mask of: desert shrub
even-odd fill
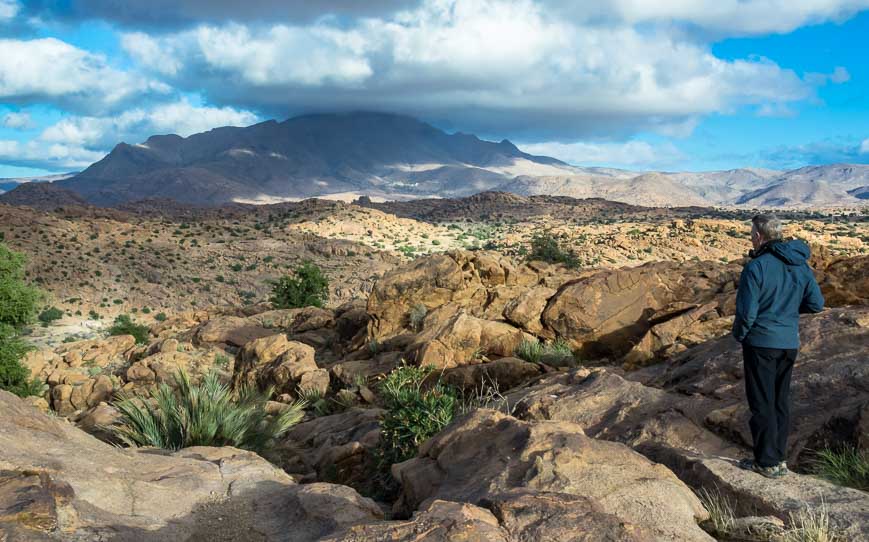
[[[149,327],[145,325],[135,323],[129,315],[124,314],[116,317],[113,324],[108,330],[109,336],[126,335],[133,335],[137,344],[147,344],[150,334]]]
[[[553,366],[570,366],[574,365],[575,361],[573,353],[568,342],[560,338],[548,343],[543,343],[537,340],[522,340],[513,354],[526,361],[534,363],[543,363]]]
[[[869,452],[851,447],[845,447],[839,450],[825,449],[818,452],[814,462],[814,470],[816,474],[827,480],[839,485],[850,487],[864,491],[869,491]]]
[[[550,231],[545,231],[534,235],[531,240],[531,249],[528,255],[528,260],[533,261],[542,261],[550,263],[560,263],[569,268],[575,268],[579,266],[579,261],[577,256],[573,250],[562,246],[558,239]]]
[[[32,393],[36,384],[29,380],[30,371],[22,364],[21,359],[32,348],[19,337],[17,331],[10,325],[0,323],[0,388],[23,397],[38,393]]]
[[[63,311],[55,307],[51,307],[46,309],[39,314],[38,319],[42,324],[44,326],[46,326],[53,322],[62,318],[63,316]]]
[[[7,324],[15,328],[19,328],[32,322],[36,316],[38,307],[44,297],[41,291],[25,282],[24,270],[26,261],[23,255],[10,250],[0,242],[0,324]]]
[[[434,369],[409,366],[402,366],[392,371],[381,383],[380,390],[384,403],[385,413],[381,421],[380,458],[381,465],[389,465],[410,459],[416,455],[419,445],[439,432],[451,422],[459,407],[460,403],[454,390],[438,381],[425,386],[423,384]]]
[[[175,376],[177,391],[164,382],[144,400],[121,391],[115,405],[121,416],[120,422],[110,428],[120,440],[130,446],[151,446],[173,450],[194,446],[232,446],[259,452],[267,449],[303,417],[304,404],[300,402],[292,404],[278,416],[267,416],[265,406],[273,390],[260,391],[251,386],[238,389],[238,396],[234,399],[228,385],[222,383],[215,372],[208,373],[199,385],[193,385],[185,371],[179,371]]]
[[[167,320],[167,318],[168,318],[166,314],[162,312],[155,314],[155,320],[159,322],[163,322]]]
[[[328,299],[328,280],[319,267],[310,262],[305,262],[294,270],[293,275],[283,277],[274,282],[272,289],[271,303],[278,309],[299,308],[310,306],[322,307]]]

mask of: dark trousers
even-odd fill
[[[791,372],[798,353],[798,349],[784,349],[764,348],[743,344],[743,354],[746,392],[751,415],[749,423],[753,439],[754,458],[757,464],[764,467],[771,467],[786,459],[787,443],[789,428]]]

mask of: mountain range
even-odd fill
[[[362,195],[398,200],[425,197],[458,197],[494,190],[526,195],[549,195],[581,198],[596,197],[645,206],[850,207],[869,205],[869,165],[845,164],[810,166],[790,171],[750,168],[708,172],[641,172],[607,168],[573,166],[554,158],[527,154],[508,140],[493,143],[465,133],[450,134],[411,117],[385,113],[359,112],[352,113],[303,115],[282,122],[268,121],[246,127],[223,127],[190,136],[156,135],[139,144],[120,143],[105,157],[78,174],[52,183],[98,206],[115,206],[144,199],[167,199],[192,205],[213,206],[231,202],[268,203],[320,196],[349,200]],[[21,187],[0,196],[0,201],[27,201]],[[33,193],[44,201],[47,197],[44,190]],[[20,184],[17,180],[8,180],[7,189]]]

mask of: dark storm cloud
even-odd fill
[[[404,9],[411,9],[419,4],[418,0],[197,0],[149,0],[35,0],[27,3],[25,13],[49,19],[81,20],[98,19],[114,22],[126,27],[156,29],[174,29],[204,22],[215,23],[227,21],[250,22],[275,22],[279,21],[305,22],[327,15],[354,17],[378,16]]]

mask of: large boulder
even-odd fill
[[[439,326],[431,326],[416,337],[407,352],[408,360],[420,366],[431,366],[441,369],[459,366],[477,362],[483,356],[501,357],[512,356],[522,340],[534,340],[533,336],[527,334],[507,323],[480,319],[470,315],[463,309]]]
[[[237,347],[241,347],[253,340],[274,334],[274,331],[248,318],[233,316],[220,316],[207,321],[195,331],[194,340],[197,344],[224,344]]]
[[[541,365],[512,357],[505,357],[486,363],[461,366],[446,370],[441,373],[435,373],[445,383],[463,391],[472,393],[483,392],[490,389],[504,392],[527,382],[543,373]]]
[[[315,351],[311,346],[295,341],[289,341],[283,333],[254,340],[245,345],[239,352],[236,358],[232,385],[237,388],[243,385],[254,385],[262,389],[273,387],[277,394],[285,393],[294,394],[301,388],[317,391],[324,395],[329,386],[329,372],[318,367],[315,360]]]
[[[10,540],[52,540],[79,541],[96,540],[143,541],[207,539],[248,540],[254,532],[257,540],[287,540],[287,533],[293,533],[293,540],[312,541],[348,526],[381,518],[378,505],[346,487],[327,484],[299,485],[292,478],[253,453],[231,448],[190,448],[173,453],[115,448],[58,419],[45,416],[9,393],[0,392],[0,511],[0,532],[12,534]]]
[[[395,510],[407,514],[435,499],[465,502],[477,504],[515,489],[537,492],[562,493],[587,498],[604,512],[647,531],[660,539],[709,541],[713,540],[696,524],[708,515],[693,492],[665,467],[654,463],[623,445],[586,437],[579,426],[568,422],[524,422],[492,410],[475,410],[423,444],[417,458],[393,466],[393,474],[402,482],[402,493]]]
[[[339,483],[361,489],[371,486],[370,474],[373,464],[374,452],[379,442],[380,430],[379,420],[383,413],[381,409],[352,408],[337,414],[318,417],[294,426],[285,436],[273,453],[281,459],[281,463],[288,472],[335,483]]]
[[[720,263],[704,262],[689,266],[674,262],[658,262],[637,267],[603,271],[562,285],[548,303],[541,317],[544,327],[558,336],[568,340],[581,357],[594,358],[623,355],[651,326],[650,319],[656,312],[676,302],[699,304],[714,302],[726,317],[727,300],[734,295],[740,269],[737,265],[726,266]]]

